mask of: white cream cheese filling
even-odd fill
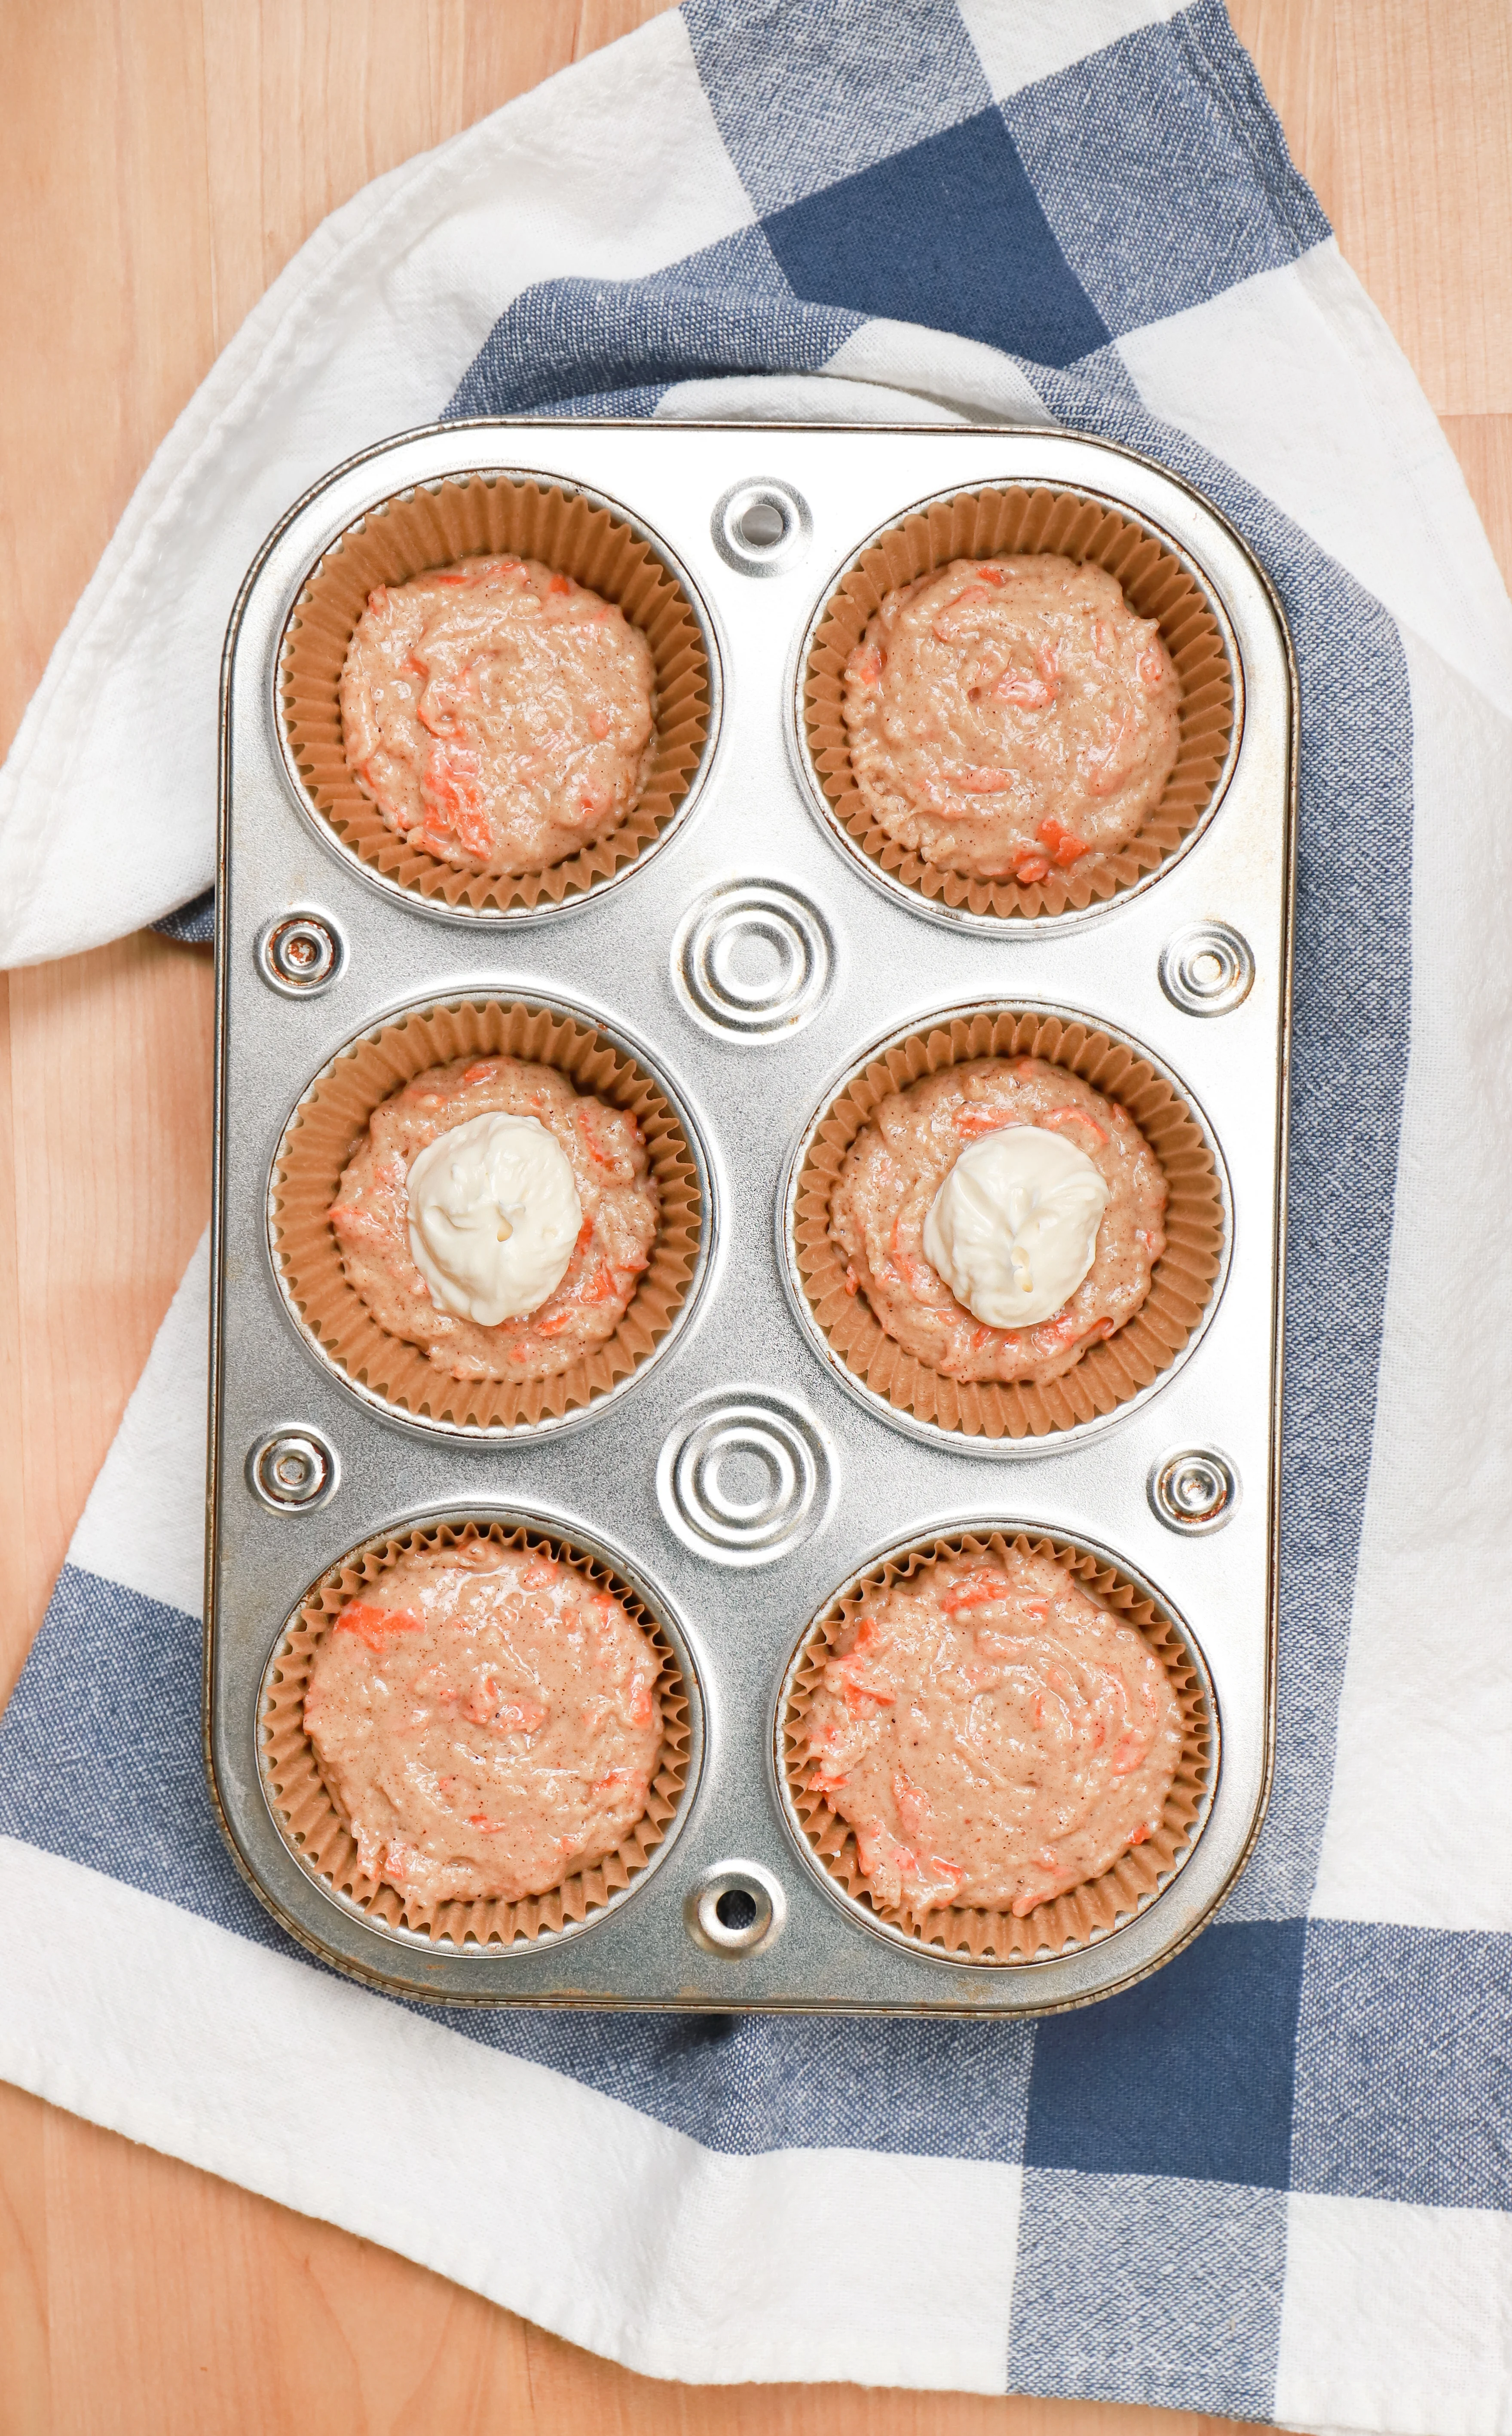
[[[414,1158],[408,1179],[410,1251],[438,1308],[487,1327],[534,1312],[553,1294],[567,1270],[583,1218],[570,1162],[549,1131],[531,1116],[481,1114],[442,1134]]]
[[[1011,1330],[1035,1325],[1059,1312],[1089,1272],[1095,1256],[1098,1229],[1110,1190],[1090,1158],[1054,1133],[1032,1123],[1017,1123],[985,1135],[961,1152],[936,1195],[923,1227],[924,1254],[973,1315],[991,1329]]]

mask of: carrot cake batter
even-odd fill
[[[649,642],[616,605],[537,561],[494,556],[467,560],[399,585],[376,586],[353,635],[340,680],[339,700],[347,764],[391,830],[445,862],[478,873],[521,874],[544,871],[621,826],[644,788],[654,757],[654,668]]]
[[[1113,851],[1133,839],[1160,799],[1179,751],[1180,681],[1156,622],[1138,618],[1106,570],[1049,553],[956,561],[886,597],[846,665],[843,703],[852,770],[867,809],[887,834],[936,867],[980,878],[1038,882]]]
[[[565,1562],[481,1539],[456,1549],[408,1553],[343,1609],[316,1653],[305,1698],[304,1719],[328,1788],[356,1837],[360,1869],[425,1903],[519,1899],[549,1890],[615,1852],[644,1814],[663,1739],[656,1652],[621,1603]]]
[[[1179,1703],[1164,1665],[1138,1629],[1109,1612],[1055,1560],[1009,1551],[1003,1558],[939,1560],[870,1598],[842,1634],[803,1723],[808,1783],[856,1833],[861,1870],[878,1905],[920,1915],[948,1905],[1012,1912],[1017,1917],[1100,1874],[1156,1829],[1179,1763],[1184,1732]]]
[[[420,1073],[376,1109],[341,1178],[329,1217],[347,1279],[382,1329],[425,1349],[437,1368],[454,1379],[539,1380],[562,1372],[617,1329],[646,1268],[659,1221],[659,1195],[634,1116],[576,1092],[561,1071],[502,1054],[453,1061]]]
[[[1048,1383],[1135,1315],[1149,1292],[1154,1267],[1163,1250],[1167,1185],[1160,1164],[1128,1112],[1059,1066],[1034,1057],[976,1059],[940,1071],[884,1100],[852,1144],[830,1199],[830,1234],[847,1262],[846,1288],[862,1295],[885,1331],[926,1365],[952,1380]]]

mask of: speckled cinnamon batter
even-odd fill
[[[944,1070],[884,1100],[852,1144],[830,1199],[830,1234],[846,1260],[849,1291],[862,1293],[883,1330],[917,1358],[952,1380],[1046,1383],[1071,1368],[1089,1346],[1109,1336],[1135,1315],[1149,1292],[1153,1270],[1165,1246],[1166,1179],[1158,1161],[1128,1112],[1063,1068],[1034,1057],[978,1059]],[[923,1226],[944,1178],[965,1144],[1000,1126],[1034,1122],[1059,1130],[1091,1159],[1109,1189],[1092,1267],[1060,1312],[1034,1327],[1004,1331],[984,1326],[956,1297],[924,1255]]]
[[[339,700],[347,764],[390,827],[444,862],[478,873],[537,873],[575,854],[623,823],[646,783],[654,756],[654,668],[649,642],[616,605],[537,561],[494,556],[466,560],[402,584],[375,587],[353,635],[340,680]]]
[[[518,1899],[545,1892],[613,1853],[644,1815],[663,1740],[656,1651],[618,1600],[565,1563],[482,1539],[453,1550],[408,1553],[343,1610],[315,1654],[304,1714],[327,1785],[356,1838],[361,1870],[426,1903]]]
[[[658,1228],[659,1195],[634,1116],[578,1092],[559,1070],[503,1055],[452,1061],[421,1073],[377,1107],[341,1178],[330,1217],[344,1272],[374,1317],[391,1335],[423,1348],[438,1369],[455,1379],[542,1380],[568,1368],[583,1352],[611,1336],[630,1305]],[[438,1136],[477,1116],[495,1112],[531,1116],[550,1132],[571,1164],[583,1225],[562,1283],[535,1312],[488,1327],[439,1309],[409,1250],[408,1176],[412,1160]]]
[[[1180,681],[1156,622],[1138,618],[1107,571],[1050,553],[957,561],[887,596],[846,665],[843,706],[856,784],[873,818],[892,837],[937,867],[981,878],[1039,881],[1104,855],[1132,840],[1159,801],[1179,751]]]
[[[1002,1559],[944,1559],[869,1599],[841,1635],[803,1724],[808,1783],[855,1830],[862,1870],[878,1904],[919,1915],[951,1904],[1018,1915],[1100,1874],[1156,1829],[1179,1763],[1184,1732],[1179,1702],[1161,1661],[1138,1629],[1107,1611],[1055,1560],[1008,1551]]]

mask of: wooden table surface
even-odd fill
[[[661,0],[0,0],[9,76],[0,182],[11,315],[0,374],[0,455],[9,474],[0,522],[0,743],[8,742],[55,639],[159,439],[259,294],[319,219],[365,182],[658,11]],[[779,2386],[693,2390],[641,2379],[575,2349],[400,2258],[0,2088],[0,2430],[7,2436],[1193,2436],[1221,2423],[1125,2408]],[[208,957],[145,933],[89,955],[0,978],[0,1168],[2,1339],[0,1700],[18,1674],[80,1508],[175,1285],[209,1214],[212,1007]],[[1233,14],[1344,249],[1415,363],[1510,576],[1512,572],[1512,9],[1505,0],[1234,0]]]

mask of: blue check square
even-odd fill
[[[1026,2166],[1225,2182],[1284,2190],[1289,2185],[1295,2053],[1306,1923],[1290,1921],[1215,1925],[1163,1971],[1106,2003],[1044,2021],[1037,2035],[1024,2153]]]
[[[768,242],[796,293],[814,302],[959,334],[1051,366],[1064,367],[1105,345],[1109,332],[1068,266],[998,109],[991,108],[770,216],[762,223]]]

